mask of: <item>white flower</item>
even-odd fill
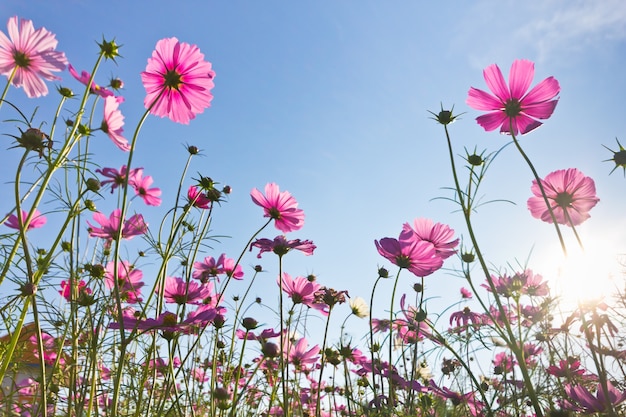
[[[366,318],[369,314],[369,309],[364,299],[360,297],[350,298],[349,304],[353,314],[360,318]]]

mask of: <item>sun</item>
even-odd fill
[[[567,257],[561,256],[556,266],[556,273],[550,280],[552,295],[557,299],[560,309],[565,312],[572,312],[579,304],[608,299],[618,291],[623,291],[626,280],[624,272],[624,265],[620,263],[618,255],[610,249],[615,247],[600,240],[587,241],[584,249],[576,247],[570,249]]]

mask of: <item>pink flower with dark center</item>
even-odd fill
[[[105,285],[108,289],[113,290],[115,286],[115,281],[117,281],[118,289],[122,298],[131,304],[141,301],[140,289],[144,286],[144,282],[142,281],[143,275],[141,270],[134,268],[134,266],[127,261],[118,262],[117,269],[117,275],[115,275],[115,263],[112,261],[105,266]]]
[[[423,218],[415,218],[412,228],[408,222],[403,225],[403,233],[413,233],[421,240],[430,242],[434,245],[437,255],[444,259],[446,259],[456,253],[454,248],[459,244],[459,239],[453,240],[454,236],[454,230],[447,225],[439,223],[434,223],[432,220]]]
[[[558,365],[552,365],[546,368],[546,372],[551,375],[561,378],[573,379],[578,377],[582,377],[585,373],[585,369],[580,367],[581,365],[580,360],[572,357],[568,357],[567,359],[560,360]]]
[[[615,410],[610,410],[609,407],[615,408],[626,400],[626,391],[622,391],[617,388],[609,381],[607,381],[607,392],[604,391],[602,384],[598,384],[596,394],[592,394],[589,390],[582,385],[573,385],[569,384],[565,385],[565,390],[567,397],[563,402],[564,408],[586,414],[599,413],[605,413],[610,411],[615,412]]]
[[[71,301],[71,293],[72,289],[69,281],[62,280],[61,285],[60,283],[61,289],[58,293],[68,301]],[[80,280],[77,285],[77,294],[83,294],[88,295],[92,294],[92,289],[88,288],[86,283],[84,280]]]
[[[435,247],[431,242],[420,240],[416,234],[402,232],[399,239],[391,238],[383,238],[379,241],[375,241],[376,248],[381,255],[399,267],[407,269],[418,277],[423,277],[431,274],[440,268],[443,264],[443,259],[437,255]]]
[[[14,73],[12,83],[15,87],[24,87],[25,94],[30,98],[45,96],[49,91],[43,80],[60,80],[53,72],[63,71],[68,63],[64,53],[55,51],[58,42],[53,34],[44,28],[34,29],[32,21],[23,18],[18,25],[18,16],[9,18],[7,27],[9,37],[0,31],[0,73],[9,77]]]
[[[143,169],[141,168],[131,172],[129,179],[129,183],[135,191],[136,195],[140,196],[147,205],[154,206],[159,206],[161,203],[161,190],[158,188],[149,188],[153,182],[153,178],[150,176],[143,176]]]
[[[430,380],[429,387],[434,394],[443,399],[449,399],[455,407],[458,406],[466,406],[470,416],[479,416],[482,414],[483,404],[475,399],[475,395],[471,391],[464,394],[454,391],[444,386],[441,387],[437,386],[434,380]]]
[[[225,254],[221,254],[217,262],[221,262],[224,273],[228,276],[234,279],[239,280],[243,279],[244,274],[243,269],[240,265],[236,265],[235,260],[231,258],[227,258]]]
[[[89,233],[91,237],[99,237],[112,240],[116,240],[120,238],[130,239],[135,236],[145,234],[147,231],[148,226],[144,221],[143,216],[139,214],[134,215],[126,221],[124,221],[120,237],[121,211],[119,208],[113,211],[109,218],[99,212],[94,213],[93,217],[96,222],[100,224],[101,228],[96,228],[88,222],[89,228]]]
[[[472,292],[467,289],[463,287],[463,288],[460,289],[462,299],[468,299],[473,297],[473,296]]]
[[[223,252],[217,260],[210,256],[204,258],[203,262],[194,262],[193,266],[194,270],[192,274],[192,277],[201,281],[202,282],[207,282],[209,278],[214,277],[219,281],[219,275],[226,275],[238,280],[242,279],[244,274],[240,265],[235,266],[235,260],[228,258]]]
[[[195,207],[202,209],[209,209],[211,206],[211,200],[196,186],[190,186],[188,190],[188,199],[190,204]]]
[[[265,196],[256,188],[251,191],[251,197],[254,203],[263,208],[265,213],[264,217],[268,217],[275,220],[275,227],[285,233],[301,229],[304,223],[304,214],[303,210],[297,208],[298,204],[289,192],[286,191],[280,192],[279,186],[274,183],[268,183],[265,187]]]
[[[79,75],[75,68],[70,64],[68,64],[68,70],[73,77],[81,83],[87,86],[91,77],[91,74],[83,70]],[[98,85],[92,81],[90,88],[91,93],[96,94],[104,98],[115,95],[112,91]]]
[[[316,292],[322,287],[318,283],[309,281],[307,278],[299,276],[294,279],[287,273],[284,272],[282,276],[282,285],[281,289],[291,298],[294,304],[299,304],[301,303],[312,308],[316,300]],[[281,285],[281,281],[279,278],[277,281],[279,285]]]
[[[142,82],[147,92],[144,102],[145,107],[153,114],[157,116],[170,118],[174,122],[186,124],[198,114],[208,107],[213,97],[210,91],[214,86],[213,80],[215,73],[211,68],[211,63],[204,60],[204,56],[197,46],[179,42],[176,37],[159,40],[148,63],[145,71],[141,73]]]
[[[250,245],[250,252],[255,247],[260,249],[260,251],[256,258],[261,258],[263,252],[272,252],[280,256],[284,255],[293,249],[301,251],[308,256],[312,255],[316,247],[311,240],[302,241],[299,239],[289,240],[288,241],[284,235],[280,235],[271,240],[266,238],[258,239]]]
[[[39,228],[46,224],[47,220],[36,208],[26,230],[30,230],[32,229]],[[11,214],[7,219],[5,223],[6,226],[20,231],[21,225],[16,214]],[[28,217],[29,213],[21,209],[21,220],[23,225]]]
[[[117,188],[124,185],[126,181],[127,169],[126,164],[120,168],[119,171],[113,168],[96,169],[96,172],[110,179],[104,180],[101,181],[101,185],[111,184],[111,194]],[[131,176],[136,175],[136,172],[143,168],[135,168],[131,170]]]
[[[515,365],[517,365],[517,361],[515,359],[512,354],[508,354],[505,352],[499,352],[495,357],[493,361],[494,369],[494,374],[498,375],[511,373]]]
[[[314,365],[318,359],[318,355],[320,351],[320,347],[316,345],[307,351],[308,343],[305,337],[300,339],[296,342],[293,342],[287,338],[284,339],[284,352],[287,360],[298,369],[301,370]]]
[[[543,124],[538,119],[549,119],[559,100],[554,98],[560,93],[560,87],[558,81],[552,77],[547,78],[528,91],[534,76],[534,63],[527,60],[515,60],[511,66],[508,87],[505,81],[501,71],[497,65],[493,64],[487,67],[483,72],[484,78],[488,87],[493,94],[471,87],[468,94],[467,104],[477,110],[489,111],[490,112],[477,118],[477,122],[488,132],[500,127],[500,132],[510,134],[511,127],[514,135],[527,133]]]
[[[180,304],[178,305],[189,304],[198,304],[202,303],[203,299],[211,295],[211,288],[206,286],[200,285],[195,282],[187,282],[183,279],[179,277],[166,277],[165,283],[165,287],[163,291],[163,295],[166,302]]]
[[[126,152],[130,150],[130,146],[126,138],[123,137],[124,116],[118,108],[120,103],[124,101],[122,97],[107,96],[104,100],[104,117],[101,126],[101,130],[106,133],[116,146],[121,150]]]
[[[571,227],[579,225],[590,217],[589,212],[600,200],[596,196],[595,184],[592,178],[584,176],[584,174],[575,168],[564,170],[557,170],[547,175],[541,182],[557,222]],[[534,180],[531,189],[534,196],[529,198],[527,204],[532,216],[545,222],[554,223],[536,180]]]
[[[473,325],[474,329],[478,329],[483,323],[481,314],[472,312],[469,307],[465,307],[463,310],[452,313],[450,317],[450,326],[454,323],[457,328],[461,330],[469,329],[468,325]]]

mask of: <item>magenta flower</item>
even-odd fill
[[[204,56],[197,46],[179,42],[176,37],[159,40],[145,70],[141,75],[142,81],[147,93],[144,102],[145,107],[153,114],[157,116],[170,118],[174,122],[186,124],[198,114],[208,107],[213,97],[210,91],[214,86],[213,80],[215,73],[211,68],[211,63],[204,60]]]
[[[285,352],[286,359],[298,369],[300,370],[313,365],[317,362],[320,349],[318,345],[315,346],[308,350],[307,351],[308,343],[305,337],[300,339],[295,343],[287,338],[285,338],[283,351]]]
[[[107,239],[116,240],[120,238],[121,210],[118,208],[113,211],[109,218],[99,212],[94,213],[93,218],[101,227],[97,228],[88,222],[89,228],[89,233],[91,237],[99,237]],[[148,226],[144,221],[142,214],[137,214],[123,222],[123,226],[121,229],[121,238],[129,239],[135,236],[145,234],[147,231]]]
[[[30,222],[28,225],[26,230],[30,230],[32,229],[39,228],[46,224],[47,220],[39,211],[35,209],[34,213]],[[18,220],[17,215],[11,214],[7,219],[5,223],[6,226],[20,231],[21,226]],[[28,217],[29,213],[21,209],[21,219],[24,223]]]
[[[464,287],[463,286],[460,290],[461,296],[463,299],[468,299],[473,297],[473,296],[472,292]]]
[[[609,381],[607,381],[607,391],[606,395],[600,383],[598,384],[597,391],[595,395],[582,385],[573,385],[569,384],[564,387],[568,398],[564,400],[564,408],[574,411],[581,412],[587,414],[596,413],[615,412],[609,409],[609,405],[614,408],[626,400],[626,391],[622,391],[617,388]]]
[[[527,60],[515,60],[511,67],[509,77],[509,85],[507,86],[501,71],[497,65],[493,64],[487,67],[483,72],[484,78],[493,95],[481,90],[471,87],[468,94],[467,104],[477,110],[491,111],[477,118],[477,123],[487,131],[491,131],[499,127],[501,132],[510,134],[511,127],[514,135],[527,133],[543,124],[536,119],[549,119],[559,100],[554,98],[560,93],[560,87],[558,81],[552,77],[547,78],[527,92],[534,77],[534,63]]]
[[[152,206],[159,206],[161,203],[161,190],[158,188],[149,188],[153,182],[153,178],[150,176],[143,176],[143,169],[141,168],[132,171],[129,178],[129,183],[135,191],[136,195],[140,196],[144,200],[145,204]]]
[[[92,75],[86,71],[81,71],[80,76],[72,65],[68,63],[68,70],[73,77],[81,83],[87,86]],[[96,94],[104,98],[115,95],[112,91],[98,85],[94,82],[92,82],[90,88],[91,93]]]
[[[122,136],[123,133],[124,117],[118,108],[120,103],[124,101],[122,97],[107,96],[104,100],[104,118],[101,124],[101,130],[106,133],[116,146],[121,150],[126,152],[130,150],[130,146],[126,138]]]
[[[111,184],[111,193],[113,193],[116,188],[120,186],[124,186],[126,181],[127,169],[126,164],[118,170],[111,168],[96,169],[96,172],[99,173],[105,177],[109,178],[109,179],[101,181],[101,185]],[[136,175],[136,172],[143,168],[135,168],[131,170],[131,176]]]
[[[469,307],[465,307],[463,310],[452,313],[450,317],[450,326],[454,323],[458,330],[462,330],[469,329],[468,326],[470,323],[476,330],[483,324],[483,320],[481,314],[475,313],[471,311]]]
[[[60,283],[61,289],[58,293],[68,301],[71,301],[71,293],[72,289],[69,281],[62,280],[61,285]],[[77,285],[77,291],[79,295],[90,295],[93,291],[89,288],[84,280],[80,280]]]
[[[165,287],[163,291],[163,295],[166,302],[171,303],[175,303],[180,305],[187,304],[200,304],[204,299],[212,294],[212,287],[200,285],[195,282],[187,282],[183,279],[179,277],[166,277],[165,283]]]
[[[142,301],[140,290],[144,285],[143,279],[143,274],[141,270],[134,268],[134,266],[127,261],[118,262],[117,267],[117,275],[115,275],[115,265],[113,260],[106,265],[104,278],[105,286],[111,290],[115,288],[115,281],[117,281],[118,289],[122,298],[131,304]]]
[[[211,200],[196,186],[190,186],[188,190],[188,194],[187,194],[189,202],[192,206],[202,209],[209,209],[211,206]]]
[[[600,200],[596,196],[595,184],[592,178],[584,176],[584,174],[575,168],[564,170],[557,170],[547,175],[541,182],[557,222],[571,227],[579,225],[590,217],[589,212]],[[531,189],[534,196],[529,198],[527,204],[532,216],[545,222],[552,223],[553,221],[536,180],[534,180]]]
[[[512,373],[515,365],[517,365],[517,361],[515,359],[512,354],[508,354],[505,352],[499,352],[495,357],[493,361],[494,369],[494,374],[498,375]]]
[[[59,80],[60,78],[53,75],[53,72],[63,71],[68,63],[64,53],[56,51],[57,42],[55,35],[43,28],[35,30],[31,20],[22,19],[18,25],[18,17],[14,16],[8,20],[7,28],[9,37],[0,31],[0,73],[9,77],[14,73],[12,84],[16,87],[23,87],[26,94],[30,99],[48,94],[48,89],[43,80]]]
[[[255,247],[260,249],[260,251],[256,258],[261,258],[263,252],[272,252],[280,256],[284,255],[293,249],[301,251],[308,256],[312,255],[316,247],[311,240],[302,241],[299,239],[289,240],[288,241],[284,235],[280,235],[271,240],[266,238],[258,239],[250,245],[250,252]]]
[[[408,233],[402,232],[399,239],[391,238],[383,238],[379,241],[375,241],[376,248],[381,255],[399,267],[407,269],[418,277],[423,277],[431,274],[440,268],[443,264],[443,259],[437,255],[435,247],[431,242],[420,240],[415,233]]]
[[[409,223],[405,223],[403,226],[403,232],[413,232],[421,240],[431,242],[435,247],[436,254],[443,259],[446,259],[456,253],[454,248],[459,244],[459,239],[453,240],[454,236],[454,230],[447,225],[439,223],[434,223],[432,220],[423,218],[415,218],[413,225],[413,229]]]
[[[209,278],[214,277],[219,281],[219,275],[226,275],[238,280],[242,279],[244,274],[240,265],[235,266],[235,260],[228,258],[223,252],[217,260],[210,256],[206,257],[202,262],[194,262],[193,266],[194,270],[192,274],[192,277],[201,281],[202,282],[207,282]]]
[[[265,187],[265,196],[256,188],[251,191],[251,197],[254,203],[262,207],[265,213],[264,217],[269,217],[275,220],[275,227],[285,233],[298,230],[303,227],[304,219],[304,214],[303,210],[297,208],[298,204],[288,191],[280,192],[278,185],[274,183],[268,183]]]
[[[280,279],[276,279],[280,287],[281,284],[281,288],[292,300],[294,304],[303,304],[313,308],[316,301],[316,292],[322,287],[318,283],[309,281],[307,278],[299,276],[294,279],[287,273],[283,272],[282,279],[282,283]]]

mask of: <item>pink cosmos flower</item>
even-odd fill
[[[179,42],[176,37],[159,40],[148,63],[145,71],[141,73],[142,81],[147,93],[144,102],[145,107],[153,114],[157,116],[170,118],[174,122],[186,124],[198,114],[208,107],[213,97],[210,91],[214,86],[213,80],[215,73],[211,68],[211,63],[204,60],[204,56],[197,46]]]
[[[515,359],[512,354],[508,354],[505,352],[499,352],[495,357],[493,361],[494,369],[494,374],[498,375],[510,373],[512,372],[515,365],[517,365],[517,361]]]
[[[604,413],[615,410],[609,410],[607,405],[609,404],[614,408],[626,400],[626,391],[622,391],[617,388],[609,381],[607,381],[607,391],[606,394],[601,384],[598,384],[597,391],[595,395],[582,385],[565,385],[565,390],[568,398],[564,400],[564,408],[586,414],[599,413]]]
[[[285,344],[283,351],[285,352],[286,359],[298,369],[308,368],[316,363],[318,359],[318,355],[320,351],[320,347],[316,345],[307,351],[308,343],[305,337],[300,339],[296,342],[292,342],[289,338],[285,338],[284,344]]]
[[[209,209],[211,206],[211,200],[196,186],[190,186],[188,190],[188,194],[187,194],[189,202],[192,206],[202,209]]]
[[[143,279],[143,274],[141,270],[134,268],[134,266],[127,261],[118,262],[117,271],[117,275],[115,275],[115,266],[113,260],[105,266],[105,286],[111,290],[115,287],[115,282],[116,280],[121,297],[131,304],[142,300],[140,290],[144,285]]]
[[[511,126],[514,135],[527,133],[543,124],[536,119],[549,119],[559,100],[554,98],[560,93],[560,87],[558,81],[552,77],[545,79],[527,92],[534,77],[534,63],[527,60],[514,60],[510,70],[508,87],[498,65],[492,64],[483,71],[484,78],[493,95],[481,90],[471,87],[468,94],[467,104],[477,110],[489,111],[490,112],[477,118],[477,123],[487,131],[491,131],[499,127],[501,132],[510,134]]]
[[[121,210],[118,208],[113,211],[109,218],[99,212],[94,213],[93,218],[96,222],[100,224],[101,228],[96,228],[88,222],[89,228],[89,233],[91,237],[99,237],[114,240],[120,238]],[[121,238],[130,239],[135,236],[144,234],[148,231],[148,226],[144,221],[142,214],[137,214],[123,222],[123,226],[121,230]]]
[[[11,83],[16,87],[24,87],[25,94],[30,98],[45,96],[49,91],[43,80],[60,80],[52,73],[64,70],[67,64],[67,60],[64,53],[55,51],[58,42],[53,34],[44,28],[34,29],[32,21],[23,18],[18,25],[18,16],[13,16],[8,21],[8,37],[0,31],[0,73],[9,77],[15,72]]]
[[[71,301],[71,289],[69,281],[62,280],[61,285],[60,283],[61,289],[58,293],[68,301]],[[83,294],[90,295],[92,292],[92,290],[86,286],[86,282],[84,280],[80,280],[77,285],[78,289],[78,294]]]
[[[242,279],[244,274],[240,264],[235,267],[235,260],[228,258],[223,252],[217,260],[210,256],[206,257],[202,262],[194,262],[193,266],[194,270],[192,274],[192,277],[201,281],[202,282],[207,282],[209,278],[214,277],[219,281],[219,275],[226,275],[238,280]]]
[[[288,240],[282,235],[276,237],[272,240],[264,238],[258,239],[250,245],[250,252],[255,247],[260,249],[260,251],[256,258],[261,258],[263,252],[273,252],[280,256],[284,255],[292,249],[299,250],[308,256],[312,255],[316,247],[311,240],[300,241],[300,239]]]
[[[165,287],[163,291],[163,295],[166,302],[171,303],[175,303],[180,305],[187,304],[200,304],[204,299],[212,294],[211,287],[200,285],[195,282],[187,282],[183,279],[179,277],[166,277],[165,283]]]
[[[47,220],[39,211],[35,209],[34,213],[30,222],[27,227],[27,231],[35,228],[39,228],[46,224]],[[6,226],[14,229],[19,230],[20,226],[17,215],[11,214],[7,219],[5,223]],[[28,217],[29,213],[21,209],[21,219],[24,223]]]
[[[481,314],[475,313],[471,311],[469,307],[465,307],[463,310],[452,313],[450,317],[450,326],[454,323],[458,330],[462,330],[469,329],[468,325],[471,324],[476,330],[483,324],[483,320]]]
[[[265,196],[256,188],[251,191],[251,197],[254,203],[262,207],[265,213],[264,217],[269,217],[275,220],[275,227],[285,233],[298,230],[304,225],[304,214],[303,210],[297,208],[298,204],[288,191],[280,192],[278,185],[274,183],[268,183],[265,187]]]
[[[122,136],[123,133],[124,117],[118,108],[120,103],[124,101],[122,97],[107,96],[104,100],[104,118],[101,124],[101,130],[106,133],[116,146],[121,150],[126,152],[130,150],[130,146],[126,138]]]
[[[414,233],[421,240],[431,242],[435,247],[436,254],[443,259],[446,259],[456,253],[454,248],[459,244],[459,239],[453,240],[454,236],[454,230],[447,225],[439,223],[435,223],[430,219],[420,218],[416,218],[413,223],[413,227],[408,223],[403,224],[403,232]]]
[[[294,304],[303,304],[313,308],[316,300],[316,292],[322,287],[318,283],[309,281],[307,278],[299,276],[294,279],[287,273],[283,272],[282,279],[282,285],[281,289],[291,298]],[[281,280],[277,279],[278,284],[281,285]]]
[[[463,287],[460,289],[461,297],[464,299],[468,299],[473,297],[473,295],[471,291]]]
[[[150,176],[143,176],[143,167],[132,171],[129,178],[129,183],[135,191],[136,195],[140,196],[144,200],[145,204],[152,206],[159,206],[161,203],[161,190],[158,188],[149,188],[153,182],[153,178]]]
[[[381,255],[399,267],[407,269],[418,277],[423,277],[431,274],[440,268],[443,264],[443,259],[437,255],[435,247],[431,242],[420,240],[416,234],[402,232],[399,239],[391,238],[383,238],[379,241],[375,241],[376,248]]]
[[[70,64],[68,64],[68,70],[73,77],[81,83],[87,86],[91,77],[91,74],[83,70],[79,75],[75,68]],[[112,91],[98,85],[93,81],[90,87],[90,92],[96,94],[104,98],[115,95]]]
[[[118,170],[111,168],[96,169],[96,172],[110,179],[104,180],[101,181],[101,185],[111,184],[111,194],[117,188],[124,185],[126,181],[127,169],[126,164]],[[143,168],[135,168],[131,170],[131,176],[135,176],[137,171]]]
[[[541,182],[557,222],[571,227],[579,225],[590,217],[589,212],[600,200],[596,196],[595,184],[592,178],[584,176],[584,174],[575,168],[564,170],[557,170],[547,175]],[[552,219],[536,180],[534,180],[531,189],[534,196],[529,198],[527,204],[532,216],[545,222],[552,223]]]

